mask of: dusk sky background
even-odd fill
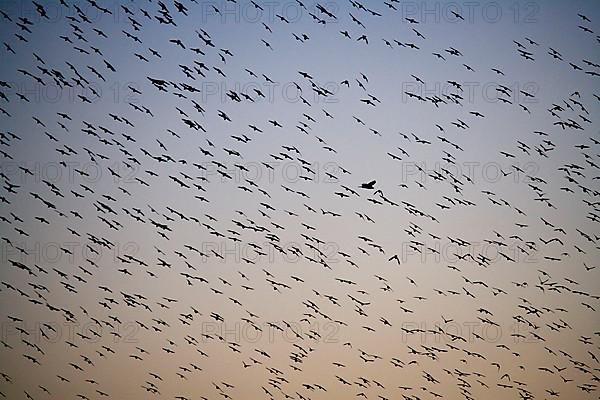
[[[147,381],[157,384],[156,398],[237,398],[255,399],[274,398],[348,399],[363,391],[368,399],[408,396],[462,398],[458,371],[466,372],[471,398],[519,398],[519,388],[543,399],[555,392],[568,399],[594,398],[577,386],[596,385],[598,346],[599,268],[587,270],[598,263],[599,179],[598,79],[600,68],[584,64],[583,59],[598,64],[600,5],[595,1],[491,2],[400,2],[392,9],[378,1],[363,1],[364,6],[383,15],[376,17],[341,0],[319,3],[338,18],[326,17],[313,2],[262,2],[262,16],[250,2],[184,2],[187,16],[165,1],[176,26],[157,23],[158,6],[156,1],[99,2],[113,13],[104,15],[88,3],[41,1],[50,19],[43,19],[30,1],[0,1],[0,9],[13,21],[0,17],[0,37],[15,53],[1,47],[0,79],[10,87],[2,87],[0,123],[3,176],[1,300],[2,338],[0,371],[12,379],[0,383],[6,398],[74,398],[79,394],[95,398],[141,399],[152,398]],[[425,97],[461,94],[461,104],[438,104],[406,96],[407,91]],[[438,181],[416,169],[415,164],[429,172],[449,170],[463,188],[457,194],[449,177]],[[408,334],[403,329],[436,329],[436,324],[467,342],[432,334]],[[563,121],[576,120],[583,129],[561,128],[549,111],[555,104],[566,109],[557,113]],[[73,87],[60,87],[37,67],[60,71]],[[333,92],[329,97],[317,95],[298,71],[310,74],[314,83]],[[458,256],[468,252],[493,259],[485,268]],[[372,180],[394,207],[359,185]],[[123,294],[135,295],[152,310],[126,305]],[[510,105],[498,101],[498,84],[511,88]],[[412,239],[442,254],[421,254],[410,247]],[[303,338],[269,328],[268,322],[285,329],[289,322]],[[160,92],[147,77],[177,83]],[[249,94],[255,101],[231,101],[228,91]],[[88,234],[111,241],[111,249],[91,244]],[[425,347],[449,350],[433,358],[409,350],[428,351]],[[300,249],[304,256],[280,253],[273,245]],[[176,161],[159,162],[143,154],[142,148],[155,156],[167,154]],[[222,178],[212,161],[222,162],[233,179]],[[89,82],[78,88],[70,63]],[[263,232],[237,227],[233,221],[269,228]],[[43,324],[57,328],[52,340],[42,337]],[[150,220],[170,226],[164,240]],[[33,192],[54,204],[63,217],[32,196]],[[204,29],[216,47],[208,47],[196,34]],[[514,40],[522,44],[535,60],[523,59]],[[197,121],[205,131],[190,129],[181,118]],[[25,17],[32,22],[27,33],[15,24]],[[343,185],[361,195],[339,198]],[[361,316],[349,295],[366,302]],[[117,215],[98,211],[98,201],[109,205]],[[538,330],[514,320],[518,314],[538,326]],[[480,358],[447,347],[447,343],[486,357]],[[372,106],[360,101],[371,94],[381,101]],[[540,316],[528,314],[523,305],[544,310]],[[182,273],[205,278],[189,285]],[[528,255],[520,250],[528,240],[536,246]],[[94,341],[79,337],[91,330],[100,334]],[[458,248],[449,240],[459,238],[472,244]],[[314,174],[304,171],[298,157],[309,162]],[[409,213],[405,204],[437,219]],[[126,254],[148,264],[123,263]],[[360,350],[382,358],[362,361]],[[563,62],[549,56],[550,47],[562,54]],[[43,180],[54,183],[63,197],[54,194]],[[140,209],[142,223],[125,214]],[[361,376],[371,381],[365,389],[355,384]],[[312,301],[331,321],[306,306]],[[188,326],[179,320],[188,312],[194,315]],[[201,91],[192,93],[181,90],[181,82]],[[450,203],[447,198],[473,202],[471,206]],[[289,357],[306,349],[300,364]],[[73,5],[78,5],[91,22],[84,22]],[[248,243],[257,244],[267,256],[259,256]],[[418,50],[400,46],[394,41],[417,44]],[[293,158],[279,161],[271,157],[282,152]],[[168,208],[201,221],[183,220]],[[96,136],[85,133],[85,122],[93,125]],[[566,323],[570,326],[553,331],[547,325]],[[113,230],[100,217],[122,224]],[[275,290],[267,279],[289,285]],[[123,30],[140,38],[141,45],[124,35]],[[181,187],[169,177],[176,176],[190,187]],[[564,165],[578,184],[565,179]],[[209,255],[205,257],[183,246],[190,245]],[[192,70],[205,63],[204,77]],[[465,130],[451,124],[460,120],[469,125]],[[408,235],[414,223],[420,228],[415,237]],[[213,312],[225,318],[222,324],[210,317]],[[498,255],[499,250],[515,259],[512,263]],[[128,16],[142,24],[135,32]],[[450,47],[460,50],[462,57],[448,54]],[[19,69],[43,79],[43,86]],[[65,319],[66,310],[73,313],[74,325]],[[286,378],[274,388],[268,379]],[[498,326],[482,323],[479,317],[492,319]],[[362,220],[356,213],[367,214],[375,223]],[[133,127],[109,116],[126,117]],[[88,42],[76,39],[74,25]],[[519,141],[529,146],[529,154],[519,149]],[[329,268],[305,258],[323,259]],[[36,274],[14,266],[17,260]],[[461,83],[463,91],[456,90],[448,81]],[[152,116],[129,105],[149,108]],[[302,87],[303,104],[293,83]],[[328,392],[301,385],[322,385]],[[326,20],[319,25],[308,12]],[[181,39],[184,50],[168,40]],[[191,80],[180,66],[192,68]],[[419,145],[412,134],[431,143]],[[440,135],[463,150],[438,140]],[[59,154],[67,145],[75,154]],[[19,186],[11,194],[5,182]],[[551,290],[551,285],[564,285],[569,289]],[[584,104],[586,114],[569,98]],[[243,144],[231,136],[251,138]],[[351,21],[351,12],[366,28]],[[395,368],[392,357],[406,364]],[[557,236],[563,242],[542,243]],[[427,382],[426,372],[440,383]],[[38,366],[22,355],[35,356]],[[484,241],[502,241],[502,248]],[[50,312],[46,303],[63,310]],[[365,33],[369,44],[356,39]],[[257,332],[244,318],[263,329]],[[310,37],[301,43],[293,35]],[[296,147],[300,155],[281,147]],[[388,261],[396,253],[402,262]],[[218,117],[222,110],[232,121]]]

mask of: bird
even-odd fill
[[[365,189],[374,189],[376,182],[377,181],[373,180],[368,182],[360,184],[360,188]]]

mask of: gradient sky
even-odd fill
[[[250,2],[184,2],[189,15],[178,14],[172,2],[164,2],[177,26],[159,25],[157,1],[97,2],[113,12],[103,15],[83,1],[67,7],[42,1],[50,19],[42,19],[29,1],[0,2],[0,9],[13,19],[0,21],[0,36],[17,54],[1,49],[0,80],[4,82],[0,131],[19,135],[2,139],[2,217],[2,367],[12,382],[0,382],[0,390],[8,398],[75,398],[79,393],[91,399],[102,398],[96,389],[118,399],[148,399],[147,382],[155,383],[161,398],[268,398],[262,386],[276,398],[348,399],[362,392],[370,399],[407,396],[461,398],[460,379],[465,379],[471,398],[518,398],[524,388],[537,398],[549,398],[554,391],[567,399],[593,398],[580,385],[596,385],[598,346],[598,269],[586,270],[598,264],[598,167],[598,77],[584,73],[600,69],[583,63],[583,59],[599,65],[597,36],[600,7],[592,1],[496,2],[400,2],[393,11],[382,2],[361,3],[383,15],[373,16],[347,2],[320,3],[338,17],[319,25],[307,12],[326,18],[314,3],[262,2],[262,16]],[[426,97],[461,94],[461,104],[434,104],[407,97],[406,91]],[[563,121],[576,120],[584,129],[561,129],[548,109],[567,102],[574,108],[557,113]],[[449,176],[439,181],[417,171],[415,164],[429,171],[451,170],[463,189],[457,194]],[[201,92],[184,92],[171,85],[165,94],[152,85],[147,77],[193,86]],[[57,87],[38,67],[60,71],[75,88]],[[367,202],[380,196],[358,186],[371,180],[396,206]],[[466,339],[466,343],[446,335],[407,334],[403,329],[437,329]],[[442,255],[417,253],[409,247],[412,239],[440,251]],[[483,254],[494,260],[485,267],[454,255]],[[298,71],[309,73],[314,83],[334,93],[319,97]],[[487,241],[501,241],[515,262],[505,261]],[[512,105],[497,101],[498,84],[510,87]],[[180,66],[197,67],[196,61],[210,68],[187,78]],[[137,299],[150,308],[127,306],[123,294],[145,296]],[[99,248],[89,241],[89,234],[110,240],[111,248]],[[245,92],[257,101],[234,102],[225,94]],[[285,329],[285,320],[303,337],[270,329],[268,322]],[[150,220],[169,225],[168,239],[161,238]],[[77,88],[67,61],[89,82]],[[49,339],[41,337],[42,324],[52,324],[58,332]],[[523,44],[536,60],[522,59],[513,40]],[[206,132],[185,126],[181,112],[202,125]],[[29,193],[37,193],[66,215],[49,210]],[[186,162],[157,162],[140,150]],[[263,232],[239,228],[232,220],[268,228]],[[220,176],[211,161],[223,163],[233,180]],[[206,30],[216,47],[207,47],[195,32]],[[410,214],[402,201],[437,219]],[[348,294],[367,303],[362,317]],[[148,265],[123,264],[123,254],[142,260]],[[118,215],[99,212],[97,202],[111,205]],[[28,33],[15,24],[23,17],[33,22]],[[182,272],[206,279],[188,286]],[[360,358],[361,350],[382,358],[367,363]],[[361,194],[340,199],[343,185]],[[528,240],[536,247],[528,256],[519,250]],[[137,208],[143,211],[141,223],[126,214]],[[360,102],[371,94],[381,101],[373,106]],[[91,330],[100,334],[92,341],[77,335]],[[448,238],[460,238],[471,244],[457,248]],[[428,358],[425,347],[448,350]],[[328,267],[307,260],[319,258],[317,243]],[[36,275],[15,267],[11,260],[26,264]],[[309,162],[315,175],[305,171],[297,157]],[[129,103],[149,108],[154,116],[135,110]],[[290,286],[276,291],[267,278]],[[177,176],[191,187],[182,188],[168,177]],[[549,47],[561,53],[563,62],[549,56]],[[43,180],[51,181],[64,197],[54,194]],[[109,114],[127,118],[135,127],[114,120]],[[381,253],[358,236],[369,238],[383,249]],[[419,45],[419,50],[398,46],[394,41]],[[543,310],[539,316],[528,314],[524,306]],[[84,11],[91,23],[82,21],[74,5]],[[66,145],[76,153],[63,155],[56,151]],[[168,208],[201,221],[183,220]],[[190,312],[194,316],[187,326],[179,319]],[[538,327],[515,323],[519,315]],[[266,256],[259,256],[248,243],[259,245]],[[462,83],[462,93],[448,84],[448,80]],[[463,54],[459,57],[444,52],[452,46]],[[122,224],[113,230],[100,217]],[[140,38],[141,44],[125,37],[124,30]],[[43,78],[43,86],[19,69]],[[452,124],[460,119],[470,127],[462,130]],[[303,384],[323,386],[327,391],[306,389]],[[299,101],[295,82],[310,106]],[[246,182],[246,177],[271,197],[267,197]],[[252,89],[259,88],[268,98],[260,100]],[[294,159],[275,161],[281,151]],[[307,135],[296,128],[302,122],[308,124]],[[184,245],[192,246],[209,255],[202,257]],[[293,34],[309,36],[305,43],[295,40]],[[588,113],[582,112],[571,100],[581,101]],[[41,364],[36,366],[22,355],[34,356]],[[359,377],[369,379],[369,386],[361,389]],[[213,312],[225,318],[222,324],[210,317]],[[268,382],[283,377],[278,390]],[[305,351],[300,364],[289,359]],[[181,39],[186,49],[179,48],[170,39]],[[129,16],[142,25],[134,32]],[[356,213],[367,214],[375,223],[364,221]],[[219,117],[219,109],[229,115],[230,123]],[[267,121],[276,119],[284,128],[275,128]],[[498,327],[483,323],[478,317],[491,319]],[[85,133],[86,121],[98,136]],[[274,243],[289,251],[285,255],[275,250]],[[239,151],[241,158],[227,153],[223,148]],[[351,22],[350,12],[367,27]],[[423,374],[431,374],[439,383],[428,382]],[[458,11],[466,20],[459,21],[450,11]],[[366,33],[369,45],[355,39]],[[469,207],[444,197],[474,203]],[[87,42],[75,37],[75,25]],[[439,135],[463,149],[439,141]],[[431,143],[420,145],[411,134]],[[231,135],[251,138],[246,144]],[[387,260],[397,253],[402,263]],[[83,104],[77,94],[94,100]],[[142,165],[132,164],[124,150]],[[315,303],[321,315],[305,305]],[[192,99],[205,110],[196,112]],[[89,172],[85,178],[71,168]],[[300,155],[281,147],[294,146]],[[243,175],[235,164],[249,168]],[[72,256],[59,248],[74,248]],[[393,366],[393,357],[406,365]],[[49,311],[46,303],[63,310]],[[75,325],[65,320],[70,311]],[[342,216],[323,215],[322,209]]]

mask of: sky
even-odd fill
[[[43,18],[30,1],[0,2],[2,47],[0,111],[2,190],[1,296],[2,340],[1,391],[8,398],[99,398],[146,399],[153,387],[157,398],[278,398],[347,399],[362,393],[368,398],[435,398],[519,398],[529,392],[536,397],[593,398],[598,364],[598,269],[598,237],[599,95],[598,68],[598,5],[594,1],[494,2],[392,2],[362,1],[363,9],[345,1],[319,2],[334,17],[328,16],[313,2],[255,2],[196,1],[183,1],[185,15],[171,2],[163,2],[175,25],[159,24],[160,6],[154,1],[97,2],[111,14],[99,12],[91,3],[66,1],[68,7],[53,1],[39,1],[49,18]],[[167,81],[162,92],[149,78]],[[555,124],[576,121],[581,130]],[[62,82],[43,71],[60,71]],[[105,248],[89,238],[106,238]],[[375,179],[373,190],[359,187]],[[57,207],[53,211],[31,193]],[[196,121],[192,130],[183,120]],[[482,254],[489,262],[475,263]]]

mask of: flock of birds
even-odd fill
[[[429,25],[416,18],[399,16],[400,1],[297,4],[311,23],[295,25],[284,13],[259,23],[260,35],[228,43],[223,30],[200,26],[191,33],[182,29],[204,9],[218,22],[224,12],[219,3],[196,1],[126,1],[110,9],[101,1],[72,2],[63,0],[51,7],[32,0],[32,14],[0,13],[3,45],[0,84],[0,152],[2,159],[2,322],[0,395],[12,399],[82,398],[287,399],[576,398],[596,398],[600,377],[598,263],[600,232],[600,139],[592,114],[598,108],[599,38],[590,17],[574,12],[571,36],[592,49],[590,59],[576,59],[537,38],[506,39],[516,63],[532,69],[548,64],[557,65],[563,76],[580,81],[580,90],[537,99],[537,93],[498,82],[494,88],[498,100],[489,109],[522,115],[551,127],[521,132],[512,148],[494,148],[489,156],[502,162],[499,180],[513,182],[516,192],[453,170],[469,157],[469,139],[490,116],[466,100],[464,84],[456,73],[490,71],[503,83],[510,72],[452,44],[434,49]],[[407,105],[427,109],[422,132],[386,132],[375,123],[386,96],[374,90],[377,77],[360,70],[337,81],[337,91],[324,84],[317,68],[296,67],[294,84],[299,102],[270,101],[259,85],[246,90],[231,85],[218,104],[204,99],[202,81],[225,81],[238,70],[254,82],[276,83],[278,71],[269,65],[283,49],[312,44],[318,34],[362,46],[390,48],[446,65],[447,92],[429,95],[406,89]],[[389,169],[386,176],[368,176],[344,154],[346,135],[329,128],[343,122],[358,132],[352,145],[366,150],[378,140],[391,140],[375,157]],[[98,103],[100,89],[131,70],[142,71],[138,83],[123,88],[132,96],[119,103]],[[468,224],[489,213],[503,216],[480,237],[461,227],[457,236],[451,215],[462,215]],[[397,182],[400,166],[415,160],[415,154],[425,154],[445,166],[437,170],[414,164],[419,179]],[[26,87],[74,89],[73,102],[38,102]],[[406,39],[380,38],[370,28],[383,18],[398,18]],[[60,179],[50,179],[25,160],[43,156],[63,171]],[[236,64],[236,54],[249,45],[258,50],[257,67]],[[297,166],[295,179],[283,179],[275,169],[286,163]],[[58,38],[44,33],[50,18],[63,29]],[[40,257],[45,243],[56,243],[57,258]],[[425,87],[427,78],[408,72],[402,79]],[[520,160],[557,166],[530,171]],[[110,18],[120,15],[107,29],[90,16]],[[257,166],[274,175],[271,181],[252,173]],[[467,22],[457,11],[448,30]],[[129,45],[131,52],[116,55],[117,42]],[[251,0],[250,7],[263,12],[267,6]],[[336,168],[321,170],[322,160],[330,160]],[[435,118],[443,108],[453,119]],[[436,244],[452,249],[450,260]],[[155,131],[167,117],[169,129]],[[497,250],[492,256],[476,243]],[[275,116],[283,109],[294,119]],[[326,101],[342,97],[344,105]]]

